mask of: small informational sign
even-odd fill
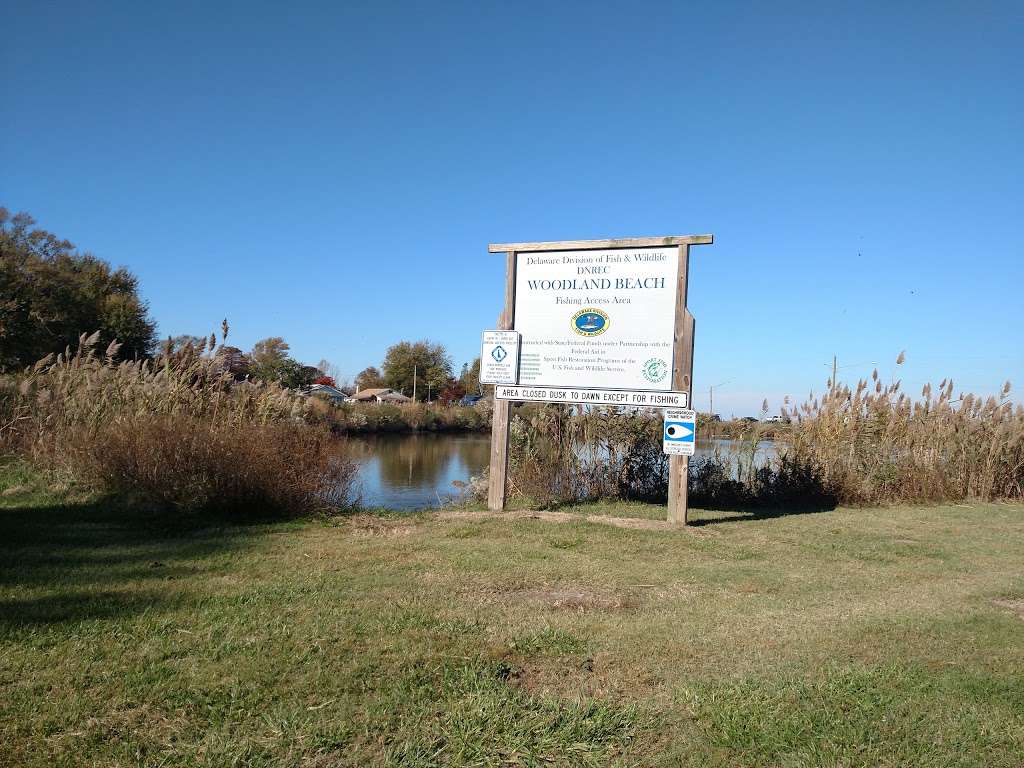
[[[505,400],[583,404],[665,408],[669,407],[682,408],[688,404],[688,392],[657,392],[641,390],[568,388],[563,387],[513,386],[497,386],[495,390],[495,398]]]
[[[663,450],[664,454],[692,456],[695,450],[696,412],[692,410],[671,408],[664,411]]]
[[[672,378],[677,294],[680,258],[678,246],[527,252],[516,254],[514,327],[522,336],[521,368],[518,383],[538,387],[673,391]]]
[[[520,334],[515,331],[504,331],[492,330],[483,332],[482,339],[480,381],[487,384],[516,384],[518,380]]]

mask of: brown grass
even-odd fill
[[[294,516],[348,505],[356,467],[326,428],[304,424],[309,401],[277,385],[253,384],[236,385],[214,353],[215,338],[201,344],[151,361],[115,362],[116,344],[97,355],[95,335],[81,338],[79,349],[43,359],[16,381],[8,381],[0,392],[0,452],[21,454],[39,466],[64,471],[88,485],[108,491],[132,494],[161,506],[181,511],[205,511],[253,516]]]
[[[925,384],[919,400],[913,400],[902,391],[900,380],[884,385],[875,370],[870,381],[860,380],[854,389],[840,384],[820,399],[811,399],[788,414],[794,421],[785,438],[789,456],[797,462],[818,468],[825,485],[835,489],[841,502],[854,504],[1011,499],[1024,498],[1024,408],[1009,401],[1010,381],[1003,386],[999,397],[982,398],[969,393],[956,394],[953,380],[943,380],[937,389]]]
[[[47,464],[65,468],[108,491],[140,496],[162,507],[188,512],[209,512],[247,517],[292,517],[344,507],[350,504],[349,494],[357,467],[340,455],[337,443],[326,430],[293,423],[227,425],[191,417],[177,418],[157,416],[139,422],[115,422],[90,432],[72,433],[56,453],[46,456]]]
[[[936,390],[927,384],[916,402],[902,392],[899,380],[885,386],[876,373],[853,388],[829,384],[829,394],[782,413],[790,423],[738,422],[728,425],[734,448],[690,460],[689,487],[692,503],[714,508],[833,508],[837,503],[857,505],[974,500],[1012,500],[1024,498],[1024,407],[1011,403],[1009,381],[997,397],[982,398],[965,392],[954,397],[954,382],[944,379]],[[661,451],[661,415],[656,412],[618,412],[614,409],[546,406],[518,408],[511,425],[510,491],[521,505],[540,507],[598,499],[664,501],[667,494],[667,458]],[[698,420],[698,441],[705,444],[719,424]],[[773,440],[777,455],[765,461],[758,448],[766,441]],[[478,481],[473,490],[481,497],[486,486]]]

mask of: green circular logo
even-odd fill
[[[658,358],[652,358],[645,362],[642,368],[642,374],[644,378],[653,383],[658,383],[664,380],[668,373],[669,368],[668,364],[665,360]]]

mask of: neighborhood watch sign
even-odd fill
[[[516,255],[514,329],[520,335],[518,384],[524,388],[609,389],[636,391],[670,391],[673,354],[679,260],[677,246],[667,247],[522,253]]]

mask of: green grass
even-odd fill
[[[851,510],[759,518],[737,513],[697,512],[699,525],[679,532],[629,529],[579,521],[362,514],[343,521],[250,526],[182,525],[109,501],[49,487],[45,478],[10,465],[0,470],[0,765],[25,766],[435,766],[777,765],[794,766],[1020,766],[1024,749],[1024,506],[982,505]],[[567,509],[590,515],[662,518],[662,508],[614,504]]]

